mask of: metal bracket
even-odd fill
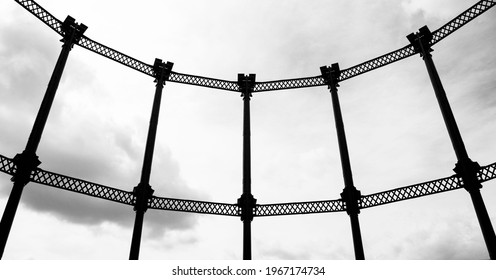
[[[242,194],[240,198],[238,200],[238,206],[240,207],[241,213],[240,212],[241,220],[243,221],[247,220],[252,221],[254,216],[255,216],[256,211],[256,201],[257,201],[253,196],[252,194]]]
[[[330,66],[331,67],[325,66],[320,67],[320,68],[325,84],[327,84],[329,89],[331,89],[331,87],[339,87],[339,84],[338,84],[341,71],[338,63],[335,63]]]
[[[154,76],[156,78],[155,82],[157,82],[161,81],[164,83],[169,80],[169,79],[174,63],[168,61],[167,63],[163,63],[161,59],[156,58],[153,66]]]
[[[72,48],[74,44],[77,44],[82,37],[84,32],[89,28],[85,25],[81,23],[80,25],[76,23],[74,18],[70,16],[67,16],[67,17],[62,24],[61,28],[63,33],[64,33],[63,37],[64,38],[60,41],[66,43],[64,44],[69,44],[71,48]]]
[[[358,214],[360,213],[361,203],[361,192],[359,191],[355,188],[344,188],[342,193],[340,195],[342,199],[345,204],[346,211],[349,215],[352,214]]]
[[[241,92],[241,97],[248,97],[248,98],[252,97],[252,93],[254,89],[255,85],[256,74],[252,74],[246,75],[242,74],[238,74],[238,81],[237,83],[239,87],[239,91]]]
[[[420,53],[420,54],[422,58],[423,54],[422,49],[424,49],[429,53],[433,51],[433,49],[429,46],[431,46],[430,42],[432,41],[433,37],[432,33],[431,32],[427,26],[424,26],[419,29],[419,32],[415,33],[412,33],[406,36],[414,48],[415,53]]]
[[[41,163],[36,155],[36,154],[23,151],[23,153],[17,155],[13,158],[13,162],[17,165],[17,171],[11,179],[12,182],[21,183],[24,187],[30,180],[31,173],[38,167]]]
[[[458,176],[461,178],[460,183],[464,189],[465,188],[469,192],[474,189],[481,189],[482,185],[477,178],[477,174],[481,168],[477,162],[472,161],[469,159],[466,161],[459,161],[455,166],[453,170],[456,174]]]
[[[135,211],[141,210],[145,212],[149,207],[149,202],[153,195],[154,191],[151,187],[150,185],[141,183],[137,185],[139,186],[134,187],[133,192],[134,195],[136,199],[135,201],[134,208]]]

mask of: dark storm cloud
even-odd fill
[[[73,117],[69,120],[60,113],[68,106],[64,97],[57,95],[38,153],[42,162],[40,167],[47,170],[130,191],[138,184],[144,147],[134,139],[134,134],[117,125],[113,126],[111,121],[96,118],[85,121],[85,116]],[[0,154],[10,157],[22,151],[58,55],[61,43],[51,33],[22,28],[21,24],[0,26],[0,125]],[[135,213],[131,207],[74,193],[31,183],[27,186],[22,198],[22,203],[36,211],[48,213],[66,222],[89,225],[98,225],[104,222],[114,223],[127,227],[132,227]],[[157,147],[153,172],[158,172],[153,177],[160,182],[159,193],[191,198],[199,196],[180,179],[178,163],[173,160],[171,151],[166,147]],[[194,226],[197,216],[161,211],[156,211],[146,217],[145,225],[155,237],[169,229],[184,229]],[[73,73],[69,82],[76,82],[72,89],[70,85],[65,88],[80,91],[90,90],[94,79],[81,61],[77,61],[78,66],[70,69]],[[5,198],[10,192],[11,186],[6,176],[0,192]],[[69,121],[75,123],[58,130],[57,126],[67,124]],[[74,77],[85,76],[84,84]],[[68,78],[63,76],[62,85]]]

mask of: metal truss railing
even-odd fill
[[[135,198],[133,193],[102,185],[47,171],[38,168],[31,174],[31,181],[42,184],[91,196],[129,205],[135,205]],[[460,179],[454,175],[449,177],[368,195],[361,196],[360,207],[362,209],[420,197],[461,188]],[[233,204],[187,200],[153,196],[149,202],[149,208],[153,209],[231,216],[241,216],[242,209],[237,204]],[[269,204],[257,204],[254,210],[254,216],[271,216],[305,214],[339,212],[346,210],[346,205],[341,199],[331,200],[304,202]],[[496,178],[496,162],[480,168],[477,177],[481,183]],[[12,159],[0,155],[0,171],[14,176],[16,166]]]
[[[6,157],[2,155],[0,155],[0,171],[11,175],[14,175],[16,171],[16,166],[12,159]]]
[[[361,201],[361,208],[366,208],[395,202],[424,196],[462,188],[461,179],[455,175],[440,179],[404,187],[373,194],[362,196]],[[480,168],[477,177],[480,183],[496,178],[496,163],[494,163]]]
[[[430,43],[433,45],[437,43],[469,22],[485,12],[491,8],[496,5],[496,0],[485,0],[478,2],[455,18],[434,32],[432,33],[433,37]]]
[[[410,45],[409,45],[402,48],[384,55],[378,57],[354,66],[347,69],[342,70],[340,75],[338,81],[343,81],[357,76],[365,73],[379,68],[406,58],[411,56],[415,54],[414,48]]]
[[[122,53],[104,45],[92,40],[87,37],[83,35],[81,39],[77,44],[84,48],[85,48],[98,54],[131,68],[147,75],[154,77],[154,72],[152,66],[129,56]]]
[[[454,174],[453,176],[437,180],[422,183],[409,186],[386,191],[369,195],[362,196],[361,201],[361,208],[367,208],[376,206],[400,201],[419,197],[461,188],[458,178]]]
[[[31,176],[31,181],[45,185],[83,194],[116,202],[130,205],[134,205],[135,201],[133,193],[110,187],[67,176],[58,174],[43,170],[38,168]]]
[[[359,64],[346,69],[342,70],[338,81],[343,81],[357,76],[414,55],[415,51],[411,45],[407,46],[378,57]],[[89,50],[150,76],[154,76],[153,67],[147,64],[90,39],[83,35],[77,44]],[[434,45],[492,7],[496,4],[496,0],[484,0],[478,2],[455,18],[437,30],[433,32],[433,38],[430,45]],[[319,76],[315,77],[301,78],[262,82],[256,82],[254,92],[271,91],[277,90],[321,86],[325,85],[324,80]],[[173,82],[213,88],[231,91],[240,91],[236,82],[172,72],[169,80]],[[63,36],[61,26],[62,22],[53,16],[34,1],[24,0],[14,0],[59,34]]]
[[[340,198],[339,200],[316,201],[310,202],[284,203],[277,204],[273,204],[257,205],[255,211],[255,216],[267,216],[288,215],[303,214],[320,213],[324,213],[345,211],[345,207],[343,202]]]
[[[496,178],[496,163],[491,164],[483,167],[482,166],[478,173],[477,176],[478,180],[482,183],[493,179]]]
[[[255,83],[254,92],[270,91],[287,89],[291,89],[309,87],[321,86],[326,85],[324,79],[320,76],[311,77],[294,79],[289,79],[276,81],[260,82]]]
[[[199,86],[212,88],[225,90],[239,92],[239,87],[237,82],[223,80],[191,75],[186,74],[182,74],[172,71],[168,81],[186,84]]]
[[[189,200],[176,199],[160,197],[153,197],[149,206],[151,209],[168,210],[172,211],[189,212],[198,213],[219,215],[234,216],[240,216],[241,209],[238,205],[234,204],[219,203],[199,201]]]
[[[60,35],[63,35],[62,26],[62,22],[56,18],[34,1],[28,0],[15,0],[15,1],[35,16]]]

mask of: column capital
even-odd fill
[[[238,73],[238,79],[237,83],[239,87],[239,91],[241,92],[241,97],[250,99],[251,96],[252,98],[252,93],[254,89],[255,85],[256,74],[252,74],[246,75],[240,73],[239,75]]]
[[[406,36],[414,48],[414,49],[416,53],[420,53],[421,57],[423,57],[425,51],[425,53],[429,53],[433,51],[430,47],[430,43],[433,37],[431,32],[427,26],[424,26],[419,29],[419,32],[415,33],[412,33]]]
[[[331,89],[339,87],[339,84],[338,84],[341,71],[338,63],[335,63],[330,66],[324,66],[320,67],[321,73],[323,78],[329,89]]]
[[[60,41],[63,41],[65,46],[66,44],[72,48],[73,44],[74,44],[78,43],[81,38],[88,27],[85,25],[81,23],[80,24],[76,23],[74,18],[70,16],[67,16],[67,17],[62,24],[61,28],[63,33],[63,39]]]
[[[157,58],[156,58],[153,66],[155,81],[158,84],[164,85],[166,80],[167,81],[168,81],[173,67],[174,63],[168,61],[167,63],[162,62],[162,60]]]

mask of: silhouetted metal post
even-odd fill
[[[324,79],[328,85],[331,93],[335,123],[337,134],[343,175],[345,186],[341,196],[346,205],[346,210],[350,218],[354,246],[355,256],[357,260],[365,260],[358,215],[360,212],[360,200],[361,194],[354,186],[349,155],[343,121],[338,95],[338,80],[340,73],[339,65],[335,62],[330,68],[325,66],[321,67],[321,72]]]
[[[0,258],[2,257],[13,222],[22,194],[23,188],[30,180],[31,173],[41,163],[38,159],[36,152],[43,133],[54,98],[68,57],[70,51],[75,43],[77,43],[87,28],[84,24],[76,24],[74,18],[68,16],[62,25],[62,30],[64,34],[62,41],[63,45],[43,99],[36,118],[25,149],[21,154],[17,154],[14,158],[16,165],[17,171],[11,180],[14,182],[13,187],[5,208],[0,224]]]
[[[480,169],[480,165],[470,159],[467,152],[441,81],[432,59],[430,44],[432,37],[430,30],[424,25],[417,34],[411,33],[407,37],[417,52],[419,52],[424,61],[440,107],[444,121],[448,131],[458,161],[454,169],[455,173],[462,179],[463,186],[470,194],[488,251],[491,259],[496,259],[496,236],[494,230],[482,197],[480,191],[482,185],[477,178],[477,174]]]
[[[242,74],[238,74],[238,84],[242,94],[244,107],[243,112],[243,192],[241,196],[238,200],[238,204],[241,209],[241,219],[243,222],[243,260],[252,260],[251,247],[251,225],[254,215],[254,210],[256,206],[256,201],[251,192],[251,146],[250,139],[251,135],[250,124],[250,101],[255,83],[255,74],[250,74],[248,77]]]
[[[169,76],[173,66],[172,62],[163,63],[161,59],[156,59],[154,65],[156,87],[150,120],[145,151],[140,183],[134,188],[134,192],[136,199],[134,210],[136,211],[136,215],[135,220],[129,258],[131,260],[137,260],[139,256],[144,214],[148,208],[148,201],[152,196],[154,191],[149,184],[151,172],[156,136],[163,88],[165,83]]]

